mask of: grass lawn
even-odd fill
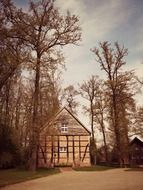
[[[115,169],[115,167],[103,166],[96,165],[96,166],[82,167],[74,168],[75,171],[103,171],[111,169]]]
[[[139,167],[135,167],[137,168],[131,168],[124,170],[127,171],[136,171],[134,172],[139,171],[143,172],[143,168]]]
[[[0,170],[0,187],[5,186],[7,185],[16,183],[29,180],[42,177],[55,174],[60,173],[60,170],[58,169],[39,169],[36,171],[35,172],[26,170],[14,169],[8,169],[6,170]]]

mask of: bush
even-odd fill
[[[11,154],[7,152],[3,152],[1,155],[0,160],[0,168],[6,169],[4,168],[10,168],[12,164],[13,158],[12,154]]]
[[[10,127],[3,124],[0,124],[0,156],[1,154],[0,159],[0,168],[6,168],[15,167],[19,162],[21,158],[20,150],[18,146],[17,142],[14,141],[13,135],[12,131]]]

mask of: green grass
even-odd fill
[[[35,172],[26,170],[14,169],[0,170],[0,187],[1,187],[12,184],[25,181],[38,178],[43,177],[50,175],[56,174],[61,172],[60,171],[59,169],[46,169],[42,168],[44,169],[39,169],[36,171]]]
[[[137,168],[131,168],[124,170],[127,171],[138,171],[143,172],[143,168],[139,167],[135,167]]]
[[[102,166],[96,165],[96,166],[82,167],[74,168],[75,171],[103,171],[111,169],[115,169],[115,167]]]

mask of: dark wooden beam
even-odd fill
[[[79,137],[79,158],[81,162],[81,146],[80,135]]]
[[[41,152],[43,156],[42,158],[43,158],[46,165],[47,161],[47,160],[44,152],[41,145],[39,145],[39,147],[41,150]]]
[[[53,136],[51,136],[51,163],[53,163],[54,153],[54,145],[53,142],[54,144],[53,140]]]
[[[44,152],[48,151],[46,150],[47,148],[47,140],[46,135],[44,141],[45,143]]]
[[[58,135],[58,164],[60,160],[60,140]]]
[[[75,152],[74,139],[74,135],[72,138],[72,143],[73,141],[72,145],[73,143],[73,162],[75,162]]]
[[[87,144],[85,149],[84,154],[82,160],[83,163],[85,156],[87,152],[87,147],[88,149],[89,144]]]
[[[67,164],[69,160],[69,141],[67,140],[69,140],[67,135],[66,134],[67,144]]]

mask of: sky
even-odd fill
[[[82,41],[78,47],[68,47],[66,51],[66,60],[67,72],[64,73],[65,83],[71,83],[75,84],[82,81],[87,79],[93,74],[100,75],[100,76],[104,75],[104,72],[100,70],[99,65],[95,60],[94,54],[89,50],[96,46],[98,46],[99,42],[106,41],[113,43],[117,40],[121,46],[125,46],[128,50],[129,54],[126,58],[127,64],[125,69],[134,69],[136,73],[139,77],[143,76],[143,64],[141,64],[143,61],[143,1],[141,0],[86,0],[58,0],[58,6],[65,10],[69,9],[73,13],[79,16],[82,30]]]
[[[62,12],[69,10],[73,14],[77,15],[79,18],[79,22],[82,29],[82,41],[76,46],[71,45],[63,49],[64,54],[65,58],[66,71],[63,72],[63,86],[74,85],[75,87],[77,83],[81,83],[84,81],[89,79],[91,75],[98,75],[102,78],[105,74],[104,71],[101,71],[98,63],[96,62],[95,57],[91,50],[94,46],[98,47],[99,42],[108,41],[111,43],[118,41],[118,43],[128,49],[128,55],[126,58],[127,65],[123,68],[126,70],[131,70],[133,69],[138,77],[143,77],[143,13],[143,0],[79,0],[56,0],[56,4]],[[26,6],[26,0],[14,0],[15,3],[20,6]],[[139,102],[142,96],[138,96],[138,100]]]

